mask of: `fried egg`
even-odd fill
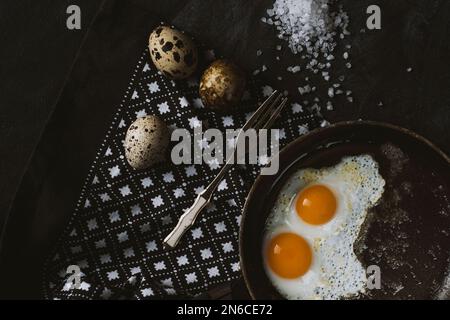
[[[263,259],[266,272],[274,287],[287,299],[338,299],[351,297],[365,292],[367,281],[365,269],[355,255],[353,247],[369,209],[376,204],[383,194],[385,182],[378,170],[378,164],[369,154],[343,158],[336,166],[318,169],[307,168],[299,170],[290,177],[281,189],[267,220],[263,245]]]

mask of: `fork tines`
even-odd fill
[[[276,119],[286,104],[288,98],[283,98],[283,94],[275,90],[261,105],[242,128],[242,130],[246,130],[250,128],[253,128],[257,130],[262,129],[266,129],[270,127]]]

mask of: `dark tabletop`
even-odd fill
[[[352,69],[337,65],[333,71],[346,76],[345,84],[348,89],[353,91],[354,104],[338,100],[334,110],[324,113],[329,122],[353,119],[368,119],[394,123],[414,130],[428,138],[445,151],[450,153],[450,59],[450,2],[443,0],[400,0],[394,1],[340,0],[351,17],[350,28],[352,34],[347,41],[352,45],[351,53]],[[91,24],[104,1],[85,0],[69,1],[11,1],[0,3],[0,207],[0,226],[2,226],[29,162],[55,107],[88,32]],[[263,60],[267,63],[273,61],[264,77],[268,82],[281,89],[288,89],[293,92],[300,84],[294,75],[284,76],[282,81],[274,81],[296,58],[285,47],[281,53],[281,62],[275,64],[273,49],[278,42],[272,27],[261,23],[260,19],[272,4],[273,0],[255,0],[251,1],[235,0],[222,1],[212,0],[136,0],[130,1],[163,20],[173,24],[195,37],[196,41],[216,50],[218,54],[232,59],[249,72],[261,66]],[[382,10],[382,29],[373,31],[365,30],[367,5],[378,3]],[[82,29],[70,31],[66,28],[66,9],[69,4],[78,4],[82,12]],[[258,59],[255,52],[260,48],[264,54]],[[338,46],[336,54],[342,54],[346,49]],[[325,86],[318,91],[326,92]]]

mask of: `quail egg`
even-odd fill
[[[157,69],[170,79],[183,79],[192,75],[196,68],[198,60],[198,52],[192,40],[187,36],[181,32],[173,28],[166,26],[159,26],[150,34],[149,41],[149,49],[151,58]]]
[[[131,124],[127,131],[124,144],[125,150],[125,155],[128,162],[136,170],[145,169],[163,161],[165,158],[166,151],[169,144],[169,131],[164,121],[156,116],[151,115],[139,118]]]
[[[199,89],[199,93],[203,103],[207,107],[217,110],[225,111],[239,102],[244,92],[246,80],[243,72],[234,64],[226,60],[216,60],[206,69],[201,78]]]

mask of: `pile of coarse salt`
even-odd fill
[[[288,46],[294,55],[300,55],[303,61],[300,65],[288,66],[287,71],[293,74],[301,71],[306,84],[297,88],[304,100],[302,106],[310,105],[309,110],[320,115],[322,100],[316,90],[316,84],[310,83],[310,79],[307,73],[317,74],[330,84],[326,93],[329,100],[323,103],[327,110],[333,110],[333,104],[330,100],[337,96],[342,95],[351,103],[353,99],[351,90],[344,90],[341,84],[345,79],[344,75],[335,75],[332,80],[330,69],[335,57],[333,53],[338,41],[343,39],[351,33],[347,29],[349,22],[349,17],[342,7],[334,4],[335,0],[275,0],[273,7],[267,10],[267,16],[262,18],[262,22],[272,25],[276,28],[279,38],[288,42]],[[347,51],[342,54],[346,68],[351,68],[352,66],[349,60],[349,55]],[[313,101],[306,96],[315,93]],[[346,45],[345,50],[351,49],[351,45]],[[258,49],[257,56],[261,55],[262,51]],[[253,74],[258,74],[261,70],[257,69]],[[281,46],[277,45],[276,49],[281,51]],[[282,80],[282,76],[278,76],[277,80]]]
[[[316,56],[321,53],[326,56],[333,51],[336,44],[335,39],[338,30],[342,31],[339,38],[343,38],[347,34],[348,16],[341,8],[337,11],[330,10],[329,0],[276,0],[272,9],[267,10],[268,17],[263,17],[261,21],[275,26],[278,32],[278,37],[289,42],[289,47],[294,54],[302,52],[309,56]]]

